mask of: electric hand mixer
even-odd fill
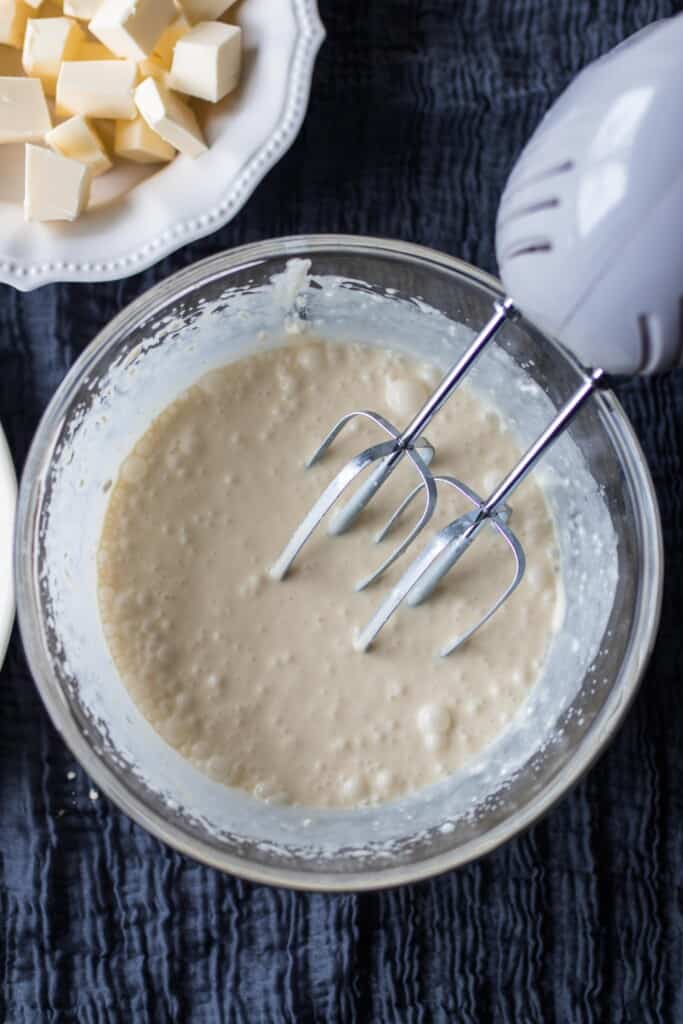
[[[606,384],[609,374],[652,374],[683,362],[683,15],[649,26],[588,67],[571,84],[542,121],[511,172],[498,212],[496,247],[501,276],[510,297],[496,306],[489,321],[403,432],[375,412],[349,412],[334,426],[307,464],[317,461],[351,420],[359,416],[371,420],[389,438],[355,455],[336,475],[294,533],[270,574],[281,580],[312,533],[362,471],[373,467],[347,503],[334,509],[330,533],[347,531],[403,458],[410,460],[419,480],[376,539],[383,540],[415,497],[424,496],[422,514],[408,535],[358,588],[368,586],[401,556],[428,524],[435,509],[439,485],[454,488],[470,502],[473,509],[435,534],[408,567],[355,641],[358,650],[367,650],[383,626],[405,600],[411,606],[424,601],[487,525],[502,535],[512,554],[515,569],[508,587],[469,630],[444,646],[442,656],[451,653],[488,621],[521,582],[525,565],[524,551],[509,526],[508,498],[595,390]],[[432,475],[429,466],[433,452],[422,433],[503,325],[518,309],[570,349],[585,366],[595,367],[533,445],[485,500],[454,477]]]

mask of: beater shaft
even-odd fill
[[[516,309],[511,299],[507,298],[503,301],[496,303],[494,313],[441,383],[398,438],[396,450],[382,462],[376,468],[345,505],[334,515],[329,528],[330,534],[339,535],[350,528],[381,486],[388,478],[401,461],[406,451],[414,445],[423,432],[454,391],[505,321],[516,316]]]
[[[330,533],[341,533],[351,525],[403,458],[407,456],[414,466],[426,493],[425,508],[416,525],[392,553],[372,572],[358,583],[358,589],[363,589],[379,577],[405,550],[430,520],[436,504],[436,487],[428,467],[433,450],[420,434],[454,391],[505,321],[517,317],[517,309],[510,298],[495,303],[495,312],[405,430],[401,432],[378,413],[365,410],[346,414],[332,428],[307,463],[309,467],[316,463],[350,421],[356,417],[368,418],[392,439],[367,449],[345,464],[297,527],[286,546],[270,570],[271,577],[278,580],[284,579],[300,550],[353,481],[372,464],[377,463],[368,478],[335,517]],[[426,452],[428,457],[417,452]]]
[[[487,519],[497,512],[504,502],[523,481],[539,459],[560,435],[598,385],[604,375],[601,369],[592,372],[557,414],[553,420],[483,504],[460,539],[456,539],[446,550],[441,558],[431,565],[407,594],[407,604],[416,606],[428,598],[445,574],[456,564]]]

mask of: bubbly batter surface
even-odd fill
[[[107,641],[119,671],[136,704],[163,738],[207,775],[266,800],[334,807],[389,800],[436,781],[455,771],[506,727],[538,676],[560,604],[553,525],[541,490],[530,478],[514,496],[512,525],[525,546],[528,562],[525,580],[501,611],[461,649],[444,660],[436,655],[447,640],[459,634],[508,582],[513,565],[503,541],[487,529],[431,599],[420,608],[403,608],[384,630],[370,653],[358,654],[351,644],[353,629],[365,623],[410,559],[406,555],[375,586],[356,594],[353,584],[381,561],[395,537],[376,547],[372,536],[416,480],[406,460],[350,533],[329,539],[322,528],[305,547],[284,583],[272,582],[267,571],[294,528],[342,461],[381,438],[373,427],[357,420],[313,470],[305,471],[302,464],[337,418],[355,407],[375,409],[403,428],[442,374],[389,351],[308,341],[253,356],[209,373],[162,412],[124,461],[110,498],[99,549],[99,603]],[[496,414],[465,387],[438,414],[427,434],[437,451],[432,470],[458,476],[482,493],[490,490],[520,455]],[[451,491],[442,491],[432,531],[469,508]]]

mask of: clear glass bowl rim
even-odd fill
[[[654,645],[660,617],[663,585],[663,548],[660,515],[653,483],[640,444],[617,398],[608,390],[593,397],[609,417],[624,465],[633,482],[640,539],[641,583],[632,632],[619,677],[586,737],[549,784],[503,822],[461,846],[418,862],[349,873],[319,872],[285,866],[273,867],[239,858],[185,832],[139,797],[104,763],[78,727],[42,644],[40,604],[33,568],[36,520],[42,493],[41,479],[50,460],[53,438],[79,384],[106,349],[116,346],[132,329],[170,301],[225,274],[268,259],[337,254],[399,258],[425,269],[431,266],[468,280],[496,297],[505,297],[501,283],[493,276],[461,260],[429,248],[401,241],[350,235],[318,234],[282,237],[236,247],[190,265],[149,289],[125,308],[96,335],[65,376],[42,417],[27,457],[20,485],[15,536],[14,561],[18,622],[29,667],[54,726],[97,787],[131,818],[166,844],[202,863],[250,881],[310,891],[365,891],[418,881],[461,866],[483,856],[528,827],[550,810],[579,780],[605,748],[622,721],[637,690]],[[545,339],[582,373],[574,358],[544,333]]]

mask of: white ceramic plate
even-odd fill
[[[25,223],[23,219],[23,146],[0,146],[0,280],[26,291],[54,281],[94,281],[118,279],[145,268],[187,243],[217,230],[238,212],[263,177],[288,149],[298,133],[306,111],[314,62],[324,35],[315,0],[242,0],[234,18],[243,28],[245,56],[243,77],[238,92],[216,105],[204,104],[204,123],[210,150],[196,160],[181,156],[159,170],[123,164],[95,181],[90,209],[75,223]],[[0,45],[0,75],[21,73],[18,51]]]
[[[0,426],[0,667],[4,659],[14,620],[15,604],[13,577],[13,537],[17,487],[14,468],[4,433]]]

